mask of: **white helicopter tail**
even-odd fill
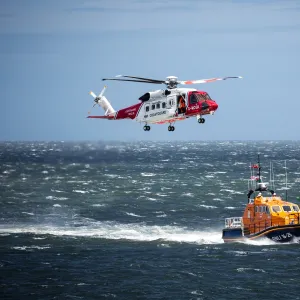
[[[105,114],[105,116],[109,116],[114,115],[116,111],[115,111],[110,103],[106,97],[104,96],[103,95],[107,87],[105,85],[104,87],[99,95],[100,96],[96,96],[91,90],[90,95],[91,95],[95,98],[94,99],[95,104],[93,106],[93,107],[97,104],[104,110]]]

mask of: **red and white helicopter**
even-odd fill
[[[145,123],[144,130],[149,132],[150,128],[149,124],[169,124],[168,131],[175,131],[174,122],[193,117],[197,118],[198,123],[205,123],[204,115],[213,114],[218,109],[218,105],[205,91],[201,91],[191,88],[178,88],[177,84],[185,85],[205,83],[236,78],[243,78],[240,76],[184,81],[178,81],[178,78],[174,76],[167,77],[166,80],[160,80],[124,75],[119,75],[114,78],[104,78],[103,81],[108,80],[149,83],[154,84],[165,84],[167,88],[149,92],[146,93],[139,98],[140,102],[131,106],[115,111],[105,96],[103,96],[106,87],[105,85],[98,97],[92,92],[89,93],[94,97],[94,103],[93,107],[97,104],[105,110],[105,116],[88,116],[88,118],[95,118],[112,120],[131,119],[141,123]]]

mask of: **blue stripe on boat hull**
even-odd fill
[[[251,239],[268,238],[275,242],[284,243],[292,241],[295,238],[300,238],[300,223],[295,225],[287,225],[275,227],[270,227],[263,230],[254,234],[246,235],[243,236],[242,229],[240,228],[229,228],[223,229],[223,233],[222,237],[225,242],[231,242],[239,240]]]

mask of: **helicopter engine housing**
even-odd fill
[[[150,100],[155,99],[166,96],[172,93],[170,92],[172,91],[166,90],[156,90],[158,91],[148,92],[146,93],[139,98],[139,100],[141,100],[143,102]]]

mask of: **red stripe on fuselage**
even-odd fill
[[[117,112],[116,119],[135,119],[139,111],[141,106],[144,103],[140,103],[133,105],[129,107],[122,109]]]

